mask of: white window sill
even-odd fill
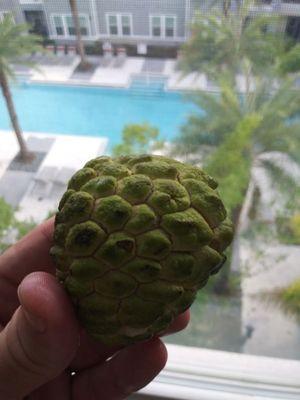
[[[169,360],[165,369],[151,384],[139,392],[133,399],[169,399],[194,400],[300,400],[300,362],[296,361],[255,356],[173,345],[167,345],[169,356]]]

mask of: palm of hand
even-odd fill
[[[53,219],[39,227],[0,257],[0,397],[9,400],[18,400],[25,397],[29,400],[84,400],[93,399],[118,400],[124,399],[150,382],[165,365],[167,357],[166,350],[159,338],[122,349],[118,348],[109,348],[93,340],[78,325],[70,301],[54,276],[55,269],[49,254],[53,229]],[[179,317],[165,334],[173,333],[182,329],[187,325],[189,318],[188,311]]]

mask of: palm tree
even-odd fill
[[[266,152],[280,152],[286,154],[295,160],[300,162],[300,122],[298,117],[300,100],[300,92],[294,89],[292,80],[277,80],[277,87],[270,91],[273,81],[267,78],[256,81],[256,89],[242,96],[232,85],[230,80],[220,80],[220,93],[216,94],[201,92],[194,95],[193,100],[200,109],[190,116],[177,141],[175,148],[176,154],[197,154],[201,156],[203,166],[219,183],[219,191],[228,209],[235,226],[235,232],[239,231],[241,211],[251,180],[251,169]],[[229,269],[225,269],[217,288],[218,292],[227,292],[228,286]]]
[[[280,32],[274,29],[274,25],[280,23],[280,19],[272,16],[251,16],[252,0],[246,0],[233,11],[228,7],[211,12],[209,16],[205,15],[198,15],[191,29],[191,38],[183,47],[183,55],[181,63],[184,72],[203,72],[219,86],[220,90],[218,94],[199,92],[192,95],[192,99],[199,109],[191,115],[182,130],[175,147],[176,154],[198,153],[202,155],[203,166],[220,182],[219,190],[228,208],[237,233],[239,229],[241,212],[251,180],[251,170],[261,155],[271,151],[283,152],[296,159],[300,153],[299,120],[297,116],[299,112],[300,92],[293,89],[293,81],[285,76],[290,72],[298,72],[300,67],[295,61],[294,53],[299,54],[299,47],[293,47],[288,39]],[[228,263],[216,287],[219,293],[227,291],[230,266]],[[236,78],[239,74],[244,84],[242,95]]]
[[[79,67],[82,70],[86,70],[90,68],[90,64],[86,58],[86,56],[82,38],[80,23],[80,20],[78,12],[77,1],[75,0],[69,0],[71,10],[73,19],[74,26],[76,34],[77,40],[77,46],[78,50],[81,60]]]
[[[10,17],[8,15],[0,24],[0,85],[6,103],[12,126],[15,132],[19,144],[20,150],[19,157],[22,162],[30,162],[33,158],[33,154],[31,154],[27,148],[18,119],[9,85],[9,79],[15,77],[14,71],[11,64],[16,62],[32,66],[32,62],[28,61],[25,57],[32,53],[41,49],[40,44],[40,37],[28,33],[28,26],[23,24],[21,25],[15,25]]]
[[[191,38],[182,48],[181,67],[186,73],[198,71],[206,73],[213,79],[218,77],[219,73],[225,71],[232,75],[243,73],[245,61],[249,59],[251,67],[251,74],[261,74],[267,67],[269,71],[278,69],[280,60],[282,56],[286,57],[286,53],[291,47],[289,42],[283,33],[278,28],[282,23],[281,18],[273,15],[253,15],[251,7],[255,4],[253,0],[246,0],[236,6],[233,11],[230,7],[230,0],[224,0],[222,9],[213,7],[208,15],[204,13],[196,14],[194,22],[191,27]]]

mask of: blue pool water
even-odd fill
[[[183,94],[164,91],[160,85],[154,85],[146,86],[142,83],[136,82],[130,89],[121,89],[86,87],[38,85],[32,84],[23,84],[12,88],[15,103],[21,126],[24,131],[93,136],[104,136],[109,138],[109,147],[120,142],[122,130],[125,124],[147,122],[158,128],[161,134],[160,139],[170,140],[178,134],[182,125],[194,107]],[[8,114],[3,100],[0,95],[0,129],[10,129]]]

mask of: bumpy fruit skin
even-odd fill
[[[218,272],[224,262],[223,252],[233,239],[232,225],[226,217],[226,211],[216,189],[218,184],[201,169],[165,157],[144,155],[115,158],[100,157],[90,161],[71,178],[66,192],[61,200],[55,222],[54,243],[51,252],[57,267],[57,276],[71,297],[81,322],[91,336],[108,345],[125,345],[148,339],[166,329],[178,315],[191,306],[198,290],[207,284],[209,276]]]

